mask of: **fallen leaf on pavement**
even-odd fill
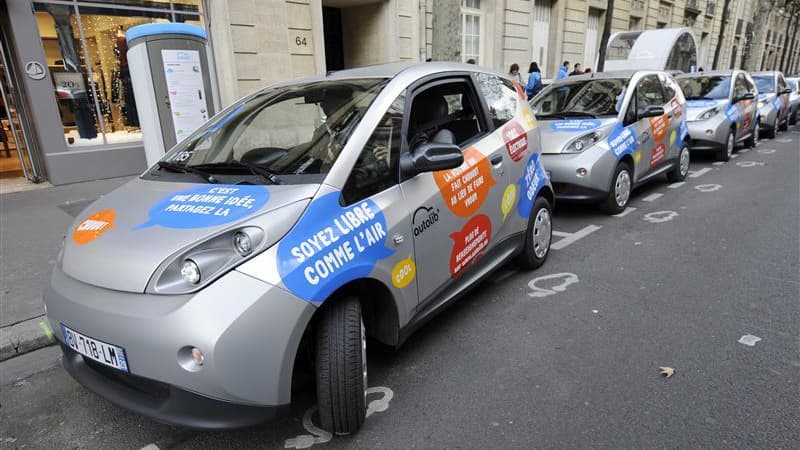
[[[675,369],[670,367],[659,367],[661,375],[662,375],[666,378],[670,378],[675,373]]]

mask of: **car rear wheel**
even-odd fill
[[[789,122],[789,116],[788,113],[783,123],[779,126],[779,130],[782,131],[786,131],[788,130]],[[778,118],[778,122],[780,123],[780,121]]]
[[[348,434],[357,431],[363,424],[366,414],[367,363],[366,358],[366,335],[361,313],[360,302],[354,297],[349,297],[325,306],[316,325],[316,379],[319,414],[322,428],[337,434]]]
[[[629,200],[633,184],[632,181],[631,171],[628,165],[621,161],[617,166],[614,173],[608,195],[601,205],[602,210],[609,214],[616,214],[622,212],[626,207]]]
[[[735,135],[732,129],[728,134],[725,144],[723,148],[717,151],[716,158],[719,161],[729,161],[733,153],[735,146]]]
[[[756,120],[754,125],[753,130],[749,138],[745,141],[745,145],[750,148],[754,148],[757,144],[760,137],[760,121]]]
[[[777,136],[779,120],[779,118],[776,114],[776,118],[773,124],[772,123],[772,128],[766,133],[766,137],[772,139],[776,137]]]
[[[667,174],[668,181],[673,182],[679,182],[684,180],[688,174],[690,165],[690,152],[688,146],[684,146],[681,150],[679,157],[678,164],[671,170]]]
[[[522,252],[516,259],[517,264],[524,269],[528,270],[532,270],[537,268],[544,264],[549,254],[550,246],[552,235],[552,210],[549,202],[544,197],[538,197],[535,202],[533,210],[529,218],[527,227],[524,247]]]

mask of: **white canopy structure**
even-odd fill
[[[619,32],[612,35],[609,39],[604,71],[649,69],[654,70],[673,70],[687,72],[696,71],[697,59],[697,46],[695,38],[690,28],[674,28],[641,31]]]

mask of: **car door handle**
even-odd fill
[[[490,160],[491,164],[495,166],[496,166],[500,165],[503,161],[503,157],[502,153],[496,153],[492,155],[491,154]]]
[[[640,135],[639,139],[639,143],[642,143],[649,139],[649,133],[646,131],[645,131]]]

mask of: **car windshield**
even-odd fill
[[[305,183],[320,182],[331,168],[368,108],[387,82],[385,78],[314,82],[265,90],[247,98],[218,115],[169,152],[146,176],[176,178],[204,176],[208,182]]]
[[[788,84],[790,85],[793,91],[797,91],[798,85],[798,83],[796,79],[787,79]]]
[[[710,99],[727,99],[730,91],[731,81],[731,76],[706,76],[704,77],[695,77],[677,78],[676,80],[682,89],[687,100]]]
[[[754,76],[752,77],[758,89],[759,93],[775,93],[774,81],[774,77],[770,75],[764,75],[762,76]]]
[[[616,116],[619,112],[617,108],[621,103],[620,99],[624,97],[625,89],[628,83],[627,79],[610,79],[593,79],[554,84],[547,87],[532,103],[537,115],[546,119],[550,116],[554,118],[573,117],[581,117]]]

